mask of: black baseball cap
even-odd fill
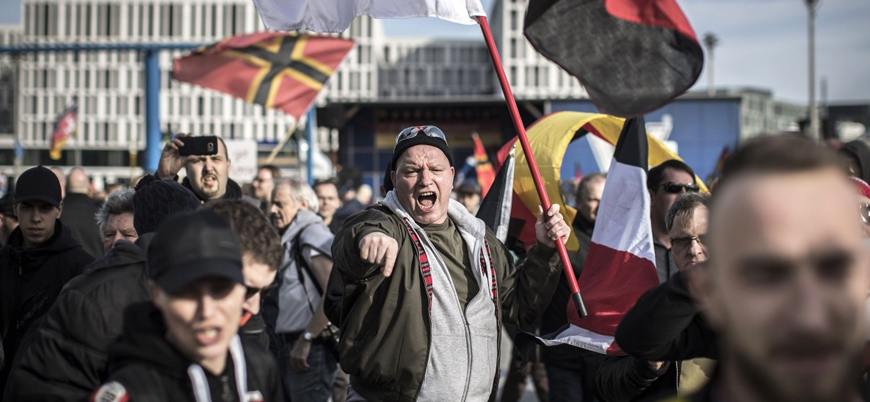
[[[56,175],[51,170],[40,165],[25,171],[17,179],[16,183],[14,203],[17,204],[28,201],[42,201],[58,207],[62,200],[60,183]]]
[[[210,210],[199,210],[178,214],[167,218],[158,229],[148,248],[147,255],[148,272],[150,279],[156,282],[166,293],[175,294],[188,285],[200,279],[217,277],[231,280],[244,285],[242,270],[242,255],[238,239],[227,221]]]

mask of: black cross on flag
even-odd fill
[[[232,37],[198,49],[189,55],[175,59],[173,75],[174,79],[223,92],[265,107],[279,109],[297,118],[307,112],[317,95],[353,47],[354,41],[332,37],[273,32],[266,32]]]

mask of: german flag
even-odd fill
[[[482,197],[486,197],[486,195],[492,186],[495,179],[496,173],[490,161],[485,148],[477,133],[472,133],[472,138],[474,142],[474,157],[476,161],[476,173],[478,182],[482,189]]]
[[[52,160],[60,160],[62,155],[62,151],[68,138],[76,135],[77,127],[77,104],[74,102],[69,106],[59,115],[55,121],[52,136],[51,146],[49,154]]]
[[[278,109],[298,119],[305,114],[329,79],[354,46],[354,41],[334,37],[307,35],[279,32],[264,32],[231,37],[214,44],[201,47],[189,55],[175,59],[172,76],[176,80],[190,83],[222,92],[265,107]]]

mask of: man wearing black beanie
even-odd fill
[[[140,238],[134,243],[119,240],[104,256],[87,267],[87,272],[69,284],[38,326],[28,338],[26,349],[16,360],[10,375],[3,400],[11,401],[26,400],[46,400],[77,401],[84,400],[107,376],[107,350],[110,343],[122,333],[124,309],[133,304],[150,300],[145,251],[158,226],[170,216],[179,213],[198,209],[202,206],[194,193],[176,182],[160,180],[149,174],[138,182],[133,198],[135,227]]]
[[[24,336],[32,325],[45,314],[55,301],[62,288],[69,280],[82,273],[86,265],[93,261],[93,257],[85,251],[73,238],[69,229],[59,221],[63,208],[60,183],[52,171],[42,166],[38,166],[23,172],[17,181],[13,209],[19,220],[19,226],[10,234],[7,246],[0,251],[0,333],[7,362],[0,374],[0,390],[4,390],[11,363],[16,357]]]

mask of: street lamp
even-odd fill
[[[709,32],[703,36],[703,42],[707,50],[709,58],[707,64],[708,86],[708,96],[712,97],[715,95],[714,76],[714,68],[713,64],[714,56],[714,48],[718,45],[719,41],[718,37],[714,34]]]
[[[812,139],[820,140],[820,130],[819,117],[815,89],[815,21],[816,13],[820,5],[820,0],[804,0],[808,9],[808,37],[809,48],[808,52],[809,64],[809,108],[810,130],[809,134]]]

